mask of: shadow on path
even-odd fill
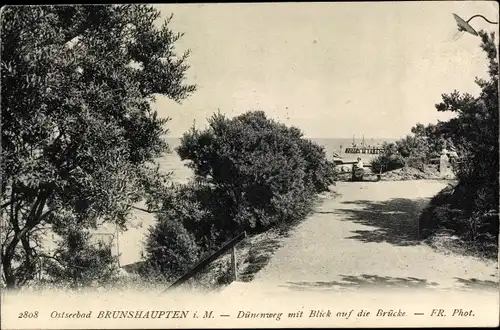
[[[348,288],[369,288],[373,289],[388,288],[429,288],[437,286],[438,284],[434,282],[429,282],[425,279],[421,279],[412,277],[408,277],[404,278],[400,277],[395,277],[372,275],[363,274],[358,276],[346,275],[341,275],[342,279],[339,281],[326,281],[310,282],[287,282],[287,284],[282,286],[297,291],[318,290],[322,291],[343,289]]]
[[[248,282],[252,281],[257,273],[263,268],[267,265],[274,253],[278,248],[282,246],[281,241],[277,239],[269,238],[258,243],[258,248],[250,248],[247,258],[243,261],[246,265],[243,270],[239,274],[239,280],[243,282]]]
[[[374,229],[358,230],[353,231],[355,235],[347,238],[359,240],[363,242],[380,243],[386,242],[398,246],[407,246],[420,244],[419,233],[418,228],[420,211],[428,204],[429,198],[413,199],[395,198],[387,201],[377,202],[363,200],[344,202],[341,204],[355,204],[361,208],[351,209],[340,209],[334,212],[343,216],[343,221],[349,221],[371,227]]]
[[[475,278],[465,279],[464,279],[456,277],[455,278],[462,286],[462,288],[477,291],[475,290],[497,291],[498,291],[499,287],[499,283],[498,281],[484,280],[480,280]]]
[[[243,265],[244,265],[238,274],[239,280],[243,282],[249,282],[253,280],[258,272],[265,267],[273,256],[277,249],[283,246],[285,239],[290,237],[297,227],[304,219],[298,219],[294,221],[282,224],[268,232],[268,234],[274,232],[271,236],[255,242],[251,242],[247,240],[242,243],[241,247],[249,246],[248,254],[243,261]]]

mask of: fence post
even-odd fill
[[[237,281],[237,266],[236,253],[236,249],[234,245],[232,248],[231,259],[232,273],[233,281]]]
[[[120,261],[120,257],[119,240],[119,229],[117,224],[115,224],[116,234],[116,239],[117,257],[117,263],[119,268],[121,268]]]
[[[40,283],[42,278],[43,262],[43,258],[39,258],[39,268],[40,266],[39,275],[39,281]]]

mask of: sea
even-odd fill
[[[163,172],[171,172],[171,178],[174,182],[185,183],[189,180],[193,173],[191,169],[187,167],[188,161],[182,161],[175,150],[176,147],[180,145],[180,138],[175,138],[169,137],[167,141],[172,151],[158,160],[160,164],[160,170]],[[346,154],[345,149],[352,146],[353,142],[353,138],[310,138],[310,140],[324,147],[328,159],[332,160],[335,153],[341,157],[344,161],[354,161],[359,157],[361,158],[364,164],[368,164],[370,160],[376,157],[376,154]],[[367,147],[369,146],[374,147],[380,146],[385,142],[394,142],[396,139],[370,138],[365,138],[364,142]],[[362,142],[361,140],[354,140],[354,143],[360,146]]]

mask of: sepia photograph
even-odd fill
[[[405,1],[349,2],[279,2],[4,6],[1,10],[1,108],[0,207],[1,231],[1,327],[5,329],[218,328],[498,326],[500,318],[498,253],[499,235],[499,78],[498,3],[491,1]]]

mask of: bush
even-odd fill
[[[195,174],[211,188],[213,199],[210,206],[211,213],[220,218],[213,221],[218,224],[217,229],[223,231],[236,232],[245,230],[250,231],[262,231],[279,222],[291,220],[302,217],[310,211],[315,193],[326,190],[335,180],[334,165],[327,160],[325,152],[322,148],[302,137],[302,133],[297,128],[285,126],[267,118],[262,111],[245,113],[233,119],[228,119],[218,113],[209,120],[209,126],[204,132],[194,128],[183,136],[181,145],[177,150],[182,160],[190,160],[189,166],[194,170]]]
[[[454,186],[450,185],[442,190],[435,196],[431,200],[429,204],[423,211],[419,219],[419,229],[421,238],[426,238],[440,228],[448,229],[454,234],[467,241],[484,242],[494,243],[498,237],[498,229],[499,225],[498,212],[491,212],[471,211],[475,202],[468,197],[469,191],[459,183]]]
[[[406,166],[414,168],[419,170],[423,172],[425,171],[425,167],[427,163],[426,159],[423,157],[410,157],[406,159],[405,164]]]
[[[52,257],[44,261],[45,272],[49,277],[48,281],[53,284],[58,285],[76,287],[82,287],[100,285],[110,283],[118,274],[118,270],[117,257],[112,256],[111,249],[111,243],[97,241],[94,245],[91,240],[91,234],[79,228],[72,228],[63,234],[56,250]]]
[[[373,173],[383,173],[389,171],[395,170],[401,168],[405,166],[405,158],[398,154],[395,144],[391,143],[384,143],[383,147],[383,152],[380,154],[370,162],[372,169]]]
[[[319,193],[325,191],[327,191],[329,186],[335,183],[336,175],[335,167],[333,166],[332,162],[328,161],[325,151],[323,147],[307,139],[302,139],[298,140],[303,156],[306,162],[306,168],[305,170],[307,178],[306,180],[313,186],[315,191]]]
[[[172,281],[183,274],[199,260],[200,254],[200,250],[196,244],[194,236],[188,232],[182,223],[171,213],[163,213],[159,218],[156,225],[150,228],[146,242],[145,252],[146,252],[144,265],[141,270],[141,273],[160,280]]]
[[[450,205],[453,200],[451,196],[454,192],[456,188],[452,184],[443,189],[436,195],[430,200],[429,204],[422,212],[419,218],[419,230],[421,238],[425,238],[429,236],[432,232],[439,228],[442,224],[447,222],[449,218],[448,215],[443,215],[444,211],[450,207],[443,209],[442,205]]]

